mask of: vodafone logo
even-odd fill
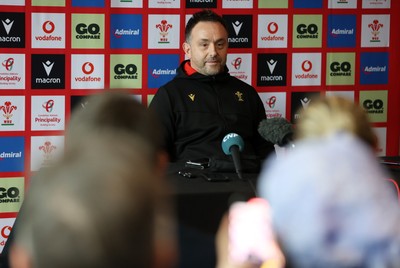
[[[242,59],[243,58],[239,57],[237,58],[233,60],[232,59],[231,65],[237,70],[239,70],[242,62]]]
[[[82,72],[87,75],[89,75],[93,73],[94,69],[94,65],[90,62],[85,62],[82,66]]]
[[[9,236],[11,232],[12,228],[11,226],[4,226],[1,230],[1,236],[5,239],[7,239]]]
[[[272,22],[267,25],[267,30],[270,34],[274,34],[277,33],[277,32],[279,28],[277,23],[276,22]]]
[[[311,71],[312,67],[312,63],[308,60],[304,60],[301,66],[301,67],[304,72],[308,72]]]
[[[42,30],[47,34],[50,34],[54,32],[55,28],[55,24],[51,21],[45,21],[42,26]]]

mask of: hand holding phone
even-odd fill
[[[229,210],[229,226],[228,230],[229,240],[229,257],[233,263],[239,263],[237,264],[248,262],[254,263],[263,267],[275,267],[280,268],[284,267],[285,261],[284,257],[276,241],[272,226],[269,203],[265,200],[260,198],[254,198],[246,202],[236,202],[232,204]]]

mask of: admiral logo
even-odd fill
[[[176,69],[153,69],[152,73],[152,77],[157,78],[159,78],[161,74],[162,75],[176,75]]]
[[[18,188],[16,187],[10,187],[8,188],[0,187],[0,203],[18,203],[21,201],[20,198],[20,192]]]
[[[120,64],[118,64],[114,66],[114,70],[115,76],[114,74],[114,79],[138,79],[137,66],[133,64],[129,64],[125,66],[126,65]]]
[[[384,112],[384,102],[380,99],[373,100],[369,99],[365,99],[367,100],[364,100],[363,105],[364,109],[366,110],[368,114],[383,114]]]
[[[286,86],[286,64],[287,54],[258,54],[258,71],[261,75],[258,76],[258,86]]]
[[[116,38],[120,38],[124,36],[139,36],[140,34],[140,29],[117,29],[114,31],[114,35]]]
[[[101,38],[100,33],[100,27],[98,24],[94,23],[90,24],[80,23],[76,25],[75,30],[77,34],[76,37],[78,39],[99,39]]]
[[[330,65],[330,69],[331,71],[330,76],[351,76],[351,63],[346,61],[341,63],[337,62],[332,62]]]
[[[110,37],[110,48],[142,48],[142,29],[143,19],[141,14],[111,14]]]
[[[95,68],[92,62],[85,62],[81,67],[82,72],[86,75],[82,76],[75,77],[75,81],[78,82],[101,82],[101,77],[95,77],[90,75],[94,72]]]
[[[308,24],[310,25],[303,24],[299,24],[296,29],[297,33],[298,33],[297,38],[302,39],[317,39],[318,37],[318,26],[315,24]]]
[[[337,37],[339,35],[353,35],[354,33],[354,29],[334,29],[336,28],[332,29],[331,34],[333,37]]]
[[[388,71],[389,55],[387,52],[365,52],[360,54],[360,83],[364,85],[373,84],[388,84],[388,77],[389,69]]]
[[[0,160],[11,159],[15,159],[22,158],[22,153],[21,151],[17,152],[6,152],[4,151],[0,153]]]
[[[25,137],[0,137],[0,172],[17,172],[24,171],[24,159],[25,141]]]
[[[43,88],[64,88],[65,84],[65,79],[64,75],[65,67],[65,55],[47,55],[33,54],[31,63],[32,67],[32,75],[31,79],[32,83],[32,88],[36,89]]]
[[[356,47],[356,15],[334,15],[330,14],[328,17],[328,27],[327,32],[329,33],[327,36],[327,43],[328,47]]]
[[[7,48],[21,48],[25,47],[25,17],[24,13],[6,13],[0,12],[0,19],[1,23],[0,28],[0,47]]]
[[[160,37],[158,43],[165,44],[165,43],[169,43],[168,35],[169,29],[170,29],[174,26],[171,24],[167,22],[169,21],[165,20],[162,20],[160,23],[155,26],[159,31]]]
[[[386,73],[386,67],[388,66],[384,65],[386,66],[366,66],[363,71],[367,75],[369,75],[373,73]]]
[[[381,28],[385,26],[383,24],[379,22],[380,21],[376,19],[372,21],[374,22],[369,24],[368,23],[368,28],[372,29],[371,30],[372,37],[370,41],[371,42],[380,42],[379,36]]]
[[[5,103],[4,101],[4,105],[0,105],[0,109],[3,113],[3,117],[6,119],[4,119],[2,124],[0,125],[7,126],[13,126],[14,124],[12,119],[11,119],[13,116],[13,111],[16,110],[17,110],[17,106],[12,104],[10,101],[6,101]]]

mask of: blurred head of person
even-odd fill
[[[260,176],[259,189],[260,195],[269,201],[272,211],[273,225],[285,255],[292,267],[396,267],[400,262],[400,218],[397,197],[385,181],[388,176],[383,168],[378,162],[374,153],[368,145],[357,137],[346,132],[300,140],[296,143],[296,148],[288,153],[283,160],[271,159],[266,163]]]
[[[174,267],[176,258],[175,223],[167,184],[159,162],[160,146],[157,135],[157,122],[146,109],[129,96],[117,93],[109,93],[89,97],[87,108],[73,113],[66,137],[65,155],[53,165],[39,171],[31,180],[24,206],[16,227],[15,240],[11,250],[11,267]]]
[[[346,98],[339,96],[331,96],[327,97],[323,97],[315,101],[311,102],[309,106],[300,113],[300,118],[296,125],[295,138],[297,139],[314,138],[328,136],[338,132],[345,132],[350,133],[358,137],[369,146],[375,150],[377,147],[377,139],[367,114],[363,108],[357,105],[352,101]]]

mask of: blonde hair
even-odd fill
[[[308,108],[303,110],[300,114],[301,115],[296,125],[296,139],[314,138],[319,137],[328,136],[338,132],[347,132],[356,136],[375,149],[377,145],[377,138],[373,131],[372,127],[367,114],[362,108],[350,100],[339,96],[328,96],[330,97],[325,97],[311,103]]]

